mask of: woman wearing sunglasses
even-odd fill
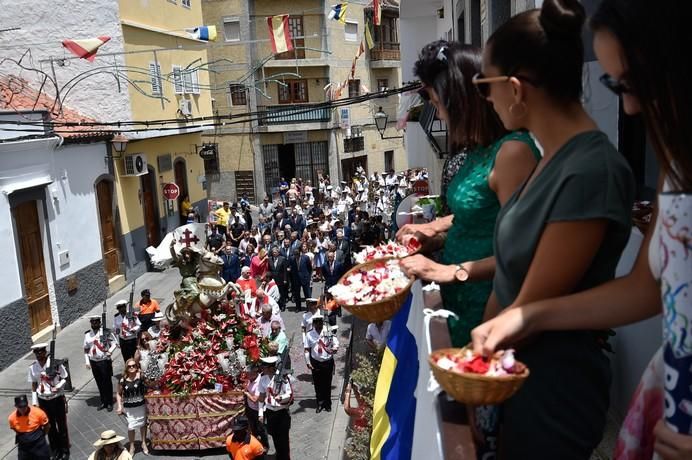
[[[679,52],[692,46],[692,30],[689,26],[689,19],[692,15],[692,2],[684,0],[668,0],[651,9],[651,3],[644,0],[603,0],[591,21],[596,56],[607,73],[600,79],[609,89],[622,96],[623,110],[630,115],[642,113],[650,140],[656,152],[661,173],[658,190],[692,190],[692,138],[689,133],[692,116],[692,90],[688,84],[692,61],[681,56]],[[661,232],[662,224],[655,211],[643,243],[632,271],[626,276],[572,295],[545,300],[523,299],[497,317],[474,330],[474,347],[479,352],[490,353],[497,348],[546,331],[561,331],[579,329],[601,329],[620,326],[643,320],[661,313],[659,278],[660,274],[657,233]],[[647,425],[640,433],[626,433],[627,443],[620,444],[615,456],[619,459],[650,459],[654,450],[665,460],[692,458],[692,436],[674,433],[660,420]],[[639,413],[640,421],[647,422],[647,413]],[[663,408],[659,398],[658,417]]]
[[[438,117],[447,124],[451,152],[465,150],[466,159],[449,182],[446,197],[452,214],[425,226],[405,226],[397,236],[403,243],[415,233],[427,249],[443,247],[442,263],[437,263],[419,254],[402,260],[402,267],[407,273],[425,280],[442,283],[442,296],[445,307],[459,316],[449,319],[450,335],[455,346],[468,345],[471,329],[481,322],[486,303],[490,294],[493,265],[492,233],[499,208],[528,176],[541,156],[527,132],[508,133],[488,103],[477,93],[471,80],[473,75],[480,70],[481,52],[477,47],[438,40],[424,47],[415,65],[414,72],[424,85],[421,93],[436,108]],[[463,262],[491,258],[471,266]]]
[[[142,441],[142,450],[145,455],[150,454],[146,442],[147,427],[145,398],[146,390],[146,386],[140,373],[139,366],[134,359],[129,359],[126,363],[125,373],[119,382],[116,396],[117,402],[117,414],[125,414],[128,427],[129,453],[134,456],[135,450],[135,430],[139,428]]]
[[[634,182],[629,166],[581,106],[583,53],[581,33],[586,13],[578,0],[545,0],[540,10],[530,10],[515,16],[495,31],[488,41],[483,56],[483,73],[473,78],[476,86],[492,105],[508,130],[528,129],[543,148],[543,157],[527,180],[505,204],[498,215],[495,231],[495,271],[493,293],[501,309],[510,310],[521,304],[582,291],[612,280],[621,253],[630,235]],[[517,344],[517,357],[530,367],[531,374],[520,390],[502,406],[499,459],[558,458],[564,460],[588,459],[602,437],[608,405],[610,378],[609,362],[602,349],[603,334],[582,328],[538,334],[528,342]]]

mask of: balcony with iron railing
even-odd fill
[[[330,107],[319,104],[292,104],[289,106],[280,105],[268,106],[258,106],[258,122],[260,126],[270,126],[295,123],[322,123],[331,121],[331,111]]]
[[[394,60],[399,61],[400,59],[400,43],[396,42],[380,42],[376,41],[373,48],[370,51],[370,61]]]

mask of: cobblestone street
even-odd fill
[[[293,303],[289,303],[287,311],[282,314],[291,346],[291,360],[294,371],[296,400],[291,408],[292,424],[290,435],[292,459],[340,459],[345,436],[347,419],[339,400],[343,384],[344,365],[350,330],[350,318],[346,313],[339,323],[338,336],[341,348],[336,356],[336,374],[333,380],[332,394],[333,406],[332,412],[315,413],[314,391],[311,376],[304,362],[300,325],[303,312],[295,312]],[[89,371],[84,368],[81,342],[84,331],[88,328],[86,316],[67,327],[58,335],[57,348],[59,357],[69,357],[74,390],[67,394],[69,405],[68,421],[70,430],[72,460],[85,460],[93,450],[93,444],[104,430],[113,429],[123,436],[127,436],[125,417],[105,410],[98,411],[99,400],[96,385]],[[3,414],[9,414],[13,408],[13,395],[30,392],[26,377],[26,369],[33,360],[33,355],[28,355],[0,373],[0,408]],[[137,287],[149,287],[162,306],[171,301],[173,291],[180,279],[176,269],[158,273],[146,273],[137,280]],[[155,459],[171,458],[188,459],[229,459],[224,450],[183,452],[169,452],[151,451],[151,455],[146,456],[142,453],[138,441],[136,459],[150,458]],[[13,433],[8,428],[0,433],[0,458],[16,459]],[[115,302],[129,295],[129,286],[108,300],[109,317],[112,321]],[[123,360],[117,351],[114,357],[114,386],[123,369]],[[321,283],[315,283],[312,291],[315,296],[319,295],[323,288]],[[101,313],[98,305],[91,313]],[[268,453],[273,454],[273,446]]]

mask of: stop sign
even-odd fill
[[[174,183],[168,183],[164,185],[163,190],[163,194],[166,199],[170,200],[174,200],[178,198],[179,197],[180,191],[179,187]]]

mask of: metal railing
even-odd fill
[[[302,105],[298,104],[292,104],[289,106],[258,106],[258,122],[260,126],[264,126],[291,123],[320,122],[327,122],[331,121],[331,109],[328,107],[315,107],[309,104]]]

